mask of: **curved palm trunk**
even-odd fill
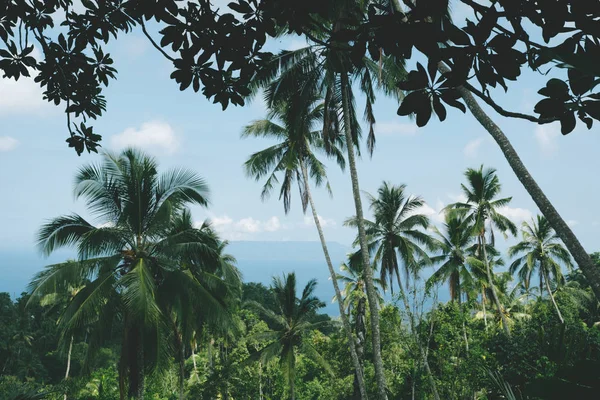
[[[347,336],[350,349],[351,357],[355,370],[355,380],[358,386],[360,394],[360,398],[364,400],[368,398],[364,381],[364,377],[361,362],[356,349],[355,341],[348,318],[343,307],[343,299],[336,277],[335,271],[330,257],[322,228],[310,189],[308,178],[308,172],[304,160],[300,160],[306,195],[309,201],[315,224],[317,228],[321,244],[335,292],[343,326]]]
[[[501,320],[503,328],[508,337],[510,336],[510,332],[506,318],[504,314],[494,285],[490,266],[486,248],[485,232],[480,236],[483,253],[484,262],[486,269],[486,273],[488,281],[492,294],[492,296]]]
[[[369,254],[364,223],[364,216],[363,211],[356,165],[350,121],[349,109],[350,109],[348,90],[350,90],[347,72],[341,72],[341,84],[344,124],[347,151],[357,220],[358,233],[360,248],[363,260],[364,276],[367,295],[369,304],[372,333],[373,355],[378,392],[378,398],[381,400],[387,400],[386,385],[383,363],[381,353],[380,328],[378,302],[376,290],[374,286],[372,269],[370,267],[370,258]]]
[[[397,279],[400,292],[400,296],[402,299],[404,306],[409,317],[409,322],[412,333],[414,337],[420,353],[422,358],[423,364],[425,368],[432,391],[435,400],[441,400],[437,389],[437,385],[434,378],[428,362],[428,357],[427,353],[423,348],[423,347],[416,330],[416,323],[405,293],[404,289],[403,289],[399,275],[397,275]],[[408,287],[408,281],[407,284]]]
[[[550,297],[556,311],[561,324],[564,324],[564,320],[559,308],[556,302],[549,283],[549,278],[548,273],[543,266],[542,264],[540,267],[543,271],[543,275],[547,291],[548,291]]]
[[[600,272],[571,229],[561,216],[542,190],[524,165],[518,154],[504,133],[484,111],[473,96],[467,89],[460,87],[459,91],[467,106],[475,118],[490,134],[499,146],[514,173],[527,191],[542,213],[550,223],[552,227],[564,243],[588,280],[597,299],[600,299]],[[440,66],[440,71],[449,72],[447,68]]]
[[[70,341],[67,358],[67,364],[66,368],[65,377],[64,379],[66,380],[69,378],[69,374],[71,365],[71,359],[73,344],[74,338],[73,334],[70,339]],[[67,400],[67,393],[65,392],[64,396],[64,400]]]

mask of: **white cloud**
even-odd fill
[[[222,216],[224,217],[216,217],[210,218],[210,220],[214,228],[218,230],[220,227],[227,226],[233,223],[233,221],[230,217],[226,216]]]
[[[411,136],[416,135],[418,131],[418,127],[414,124],[409,124],[397,122],[384,122],[380,123],[375,123],[375,134],[388,135]]]
[[[464,147],[463,152],[466,157],[473,158],[477,157],[479,150],[485,139],[481,138],[477,138],[467,143],[468,144]]]
[[[7,136],[0,136],[0,152],[6,152],[10,151],[14,149],[18,146],[19,142],[15,139],[13,137]]]
[[[571,220],[573,219],[566,221],[569,226],[572,227],[573,227],[579,224],[579,221],[575,220]]]
[[[225,214],[224,216],[213,216],[209,218],[213,227],[224,239],[233,240],[246,240],[250,239],[254,236],[263,232],[274,232],[285,229],[277,216],[273,216],[266,220],[261,220],[250,217],[243,218],[239,220],[234,220]]]
[[[139,129],[129,127],[119,134],[115,135],[110,138],[110,143],[113,148],[120,149],[131,146],[139,147],[148,150],[152,150],[172,154],[178,150],[179,146],[179,140],[173,129],[168,123],[159,121],[150,121],[142,124]]]
[[[435,208],[431,207],[430,205],[426,203],[414,211],[413,214],[423,214],[430,218],[431,221],[435,223],[443,223],[445,219],[445,213],[443,212],[444,204],[439,200],[437,200]]]
[[[498,212],[511,220],[515,223],[520,223],[524,221],[528,221],[533,217],[533,213],[530,210],[522,208],[505,206],[498,209]]]
[[[558,147],[557,138],[561,135],[560,130],[560,125],[556,123],[550,124],[538,125],[535,130],[534,134],[539,146],[541,150],[544,155],[551,155],[557,151]]]
[[[453,203],[465,203],[467,202],[467,198],[465,194],[462,193],[458,194],[453,194],[451,193],[446,195]]]
[[[281,224],[278,217],[274,216],[267,220],[264,224],[264,230],[268,232],[273,232],[277,231],[281,228]]]
[[[18,81],[6,78],[0,78],[0,114],[28,114],[33,113],[38,114],[50,111],[55,106],[42,99],[43,91],[39,84],[35,83],[34,79],[37,74],[34,70],[30,70],[31,77],[20,77]]]
[[[323,218],[322,216],[318,215],[318,217],[321,227],[324,228],[332,227],[336,226],[336,224],[335,220],[328,218]],[[314,218],[309,216],[305,216],[304,219],[304,225],[307,226],[314,226]]]
[[[256,233],[260,231],[261,231],[261,222],[251,217],[247,217],[249,218],[244,218],[238,221],[235,225],[235,226],[240,232],[247,233]]]

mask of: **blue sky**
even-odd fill
[[[260,198],[261,184],[245,177],[242,166],[248,155],[267,146],[269,141],[239,138],[242,127],[251,121],[265,116],[264,104],[259,99],[246,107],[229,107],[225,112],[193,91],[180,92],[175,82],[169,79],[170,66],[137,31],[109,45],[119,73],[106,91],[108,110],[94,125],[102,136],[104,149],[117,150],[128,145],[136,145],[157,157],[162,167],[181,166],[195,170],[207,179],[212,193],[210,209],[193,208],[197,221],[210,217],[225,238],[236,240],[318,240],[314,226],[301,212],[299,201],[295,197],[292,212],[286,216],[276,196],[263,203]],[[78,167],[85,163],[100,161],[98,154],[78,156],[63,142],[67,135],[62,109],[43,102],[40,88],[31,80],[9,81],[2,79],[0,85],[0,267],[3,252],[34,252],[35,232],[46,219],[74,211],[86,215],[82,202],[75,201],[72,194],[73,177]],[[396,115],[397,103],[380,95],[375,106],[377,145],[373,158],[363,157],[358,166],[362,190],[374,193],[383,180],[407,185],[409,193],[421,195],[429,205],[422,210],[438,221],[441,207],[458,199],[464,169],[482,164],[497,168],[505,196],[514,196],[511,205],[504,212],[518,222],[531,218],[538,210],[510,169],[497,146],[471,115],[452,110],[444,124],[434,120],[424,128],[417,128],[411,120]],[[590,131],[580,126],[570,135],[563,137],[557,125],[538,126],[528,122],[505,119],[492,112],[492,116],[503,129],[540,185],[589,251],[599,250],[600,216],[597,210],[600,189],[594,177],[600,166],[598,124]],[[330,198],[324,190],[315,190],[315,199],[328,240],[351,244],[355,232],[342,226],[344,219],[354,214],[349,175],[328,162],[334,197]],[[508,94],[498,91],[493,93],[507,109],[530,112],[539,97],[536,92],[548,78],[526,72],[517,84],[513,83]],[[270,43],[271,50],[302,46],[300,38],[287,38]],[[357,103],[361,114],[364,99],[358,95]]]

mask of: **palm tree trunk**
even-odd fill
[[[482,288],[482,308],[484,320],[484,324],[486,332],[487,332],[488,327],[487,320],[487,313],[485,305],[485,294],[483,286]]]
[[[179,387],[179,400],[183,400],[184,398],[184,382],[185,374],[184,351],[184,347],[182,343],[179,343],[178,349],[179,357],[179,377],[178,381]]]
[[[525,166],[514,148],[504,133],[484,111],[470,92],[463,87],[458,89],[467,106],[473,115],[488,132],[499,146],[514,173],[532,198],[541,212],[550,223],[552,227],[564,243],[587,279],[596,297],[600,301],[600,270],[594,263],[573,232],[544,193]],[[441,73],[449,72],[448,68],[440,64]]]
[[[259,360],[259,369],[258,373],[259,383],[259,400],[263,400],[263,396],[262,379],[262,362],[263,361]]]
[[[561,324],[564,324],[564,320],[561,313],[559,308],[556,302],[549,283],[549,277],[547,272],[543,266],[544,265],[540,265],[540,268],[543,269],[543,275],[546,287],[552,302],[556,310],[559,319]]]
[[[494,299],[495,304],[501,320],[503,328],[507,336],[510,336],[510,332],[506,318],[504,314],[494,285],[490,266],[486,248],[485,230],[480,237],[483,253],[484,262],[486,269],[486,273],[489,285],[492,292],[492,296]]]
[[[66,380],[69,378],[69,374],[71,365],[71,358],[73,345],[74,337],[72,334],[71,336],[67,357],[67,364],[66,368],[65,377],[64,379]],[[67,394],[65,391],[64,396],[64,400],[67,400]]]
[[[196,375],[196,379],[199,383],[199,378],[198,374],[196,358],[195,349],[194,350],[195,345],[193,345],[191,346],[192,358],[194,373],[195,377]]]
[[[136,396],[137,400],[144,400],[145,384],[144,359],[144,352],[142,347],[138,351],[137,361],[138,371],[137,370],[138,376],[138,384]]]
[[[320,240],[336,296],[342,323],[347,335],[352,361],[354,365],[356,381],[358,385],[360,393],[360,398],[364,400],[368,398],[365,385],[362,366],[356,350],[356,344],[354,336],[351,329],[350,323],[343,307],[343,298],[336,278],[336,274],[329,254],[327,245],[322,228],[310,189],[308,178],[308,173],[305,162],[302,158],[300,161],[306,194],[309,201],[315,224],[317,228]]]
[[[350,120],[350,108],[348,92],[350,89],[347,73],[343,70],[341,74],[341,85],[344,126],[349,166],[352,184],[353,194],[356,212],[358,233],[360,248],[363,260],[364,276],[367,295],[369,304],[372,334],[373,359],[378,392],[378,398],[381,400],[387,400],[386,383],[381,352],[379,308],[377,293],[373,281],[373,274],[371,266],[364,223],[364,217],[361,198],[354,151]]]

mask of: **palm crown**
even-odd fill
[[[561,322],[564,321],[553,295],[550,283],[553,279],[557,287],[565,283],[561,263],[570,271],[572,267],[571,257],[545,217],[539,215],[530,223],[524,222],[522,226],[522,241],[508,249],[509,257],[520,255],[510,266],[510,273],[517,273],[525,289],[529,288],[532,276],[537,269],[539,275],[540,295],[542,295],[544,283]]]
[[[420,229],[426,229],[429,225],[429,220],[426,215],[418,213],[418,209],[424,205],[424,201],[419,197],[405,195],[405,185],[397,186],[384,182],[378,190],[378,197],[369,195],[370,207],[373,213],[374,221],[365,220],[366,232],[369,243],[369,251],[373,254],[374,262],[380,265],[380,277],[382,284],[389,284],[393,291],[394,276],[401,288],[400,265],[400,259],[408,276],[410,267],[420,264],[419,260],[429,260],[427,253],[422,247],[434,248],[434,242],[431,237]],[[350,226],[356,226],[357,222],[356,217],[352,217],[344,223]]]
[[[490,232],[492,245],[494,242],[494,233],[493,228],[497,228],[504,233],[508,231],[514,236],[518,232],[515,224],[508,218],[500,213],[499,209],[509,204],[513,197],[497,199],[501,189],[501,185],[495,169],[491,168],[484,169],[483,165],[478,169],[468,168],[464,174],[467,179],[468,185],[461,184],[462,191],[466,198],[466,202],[458,202],[450,205],[446,208],[452,209],[464,216],[473,229],[474,235],[480,235],[486,232],[485,224],[489,221],[491,223]]]
[[[290,273],[282,277],[273,277],[273,282],[271,288],[275,296],[276,310],[272,311],[255,302],[250,303],[275,325],[275,329],[260,334],[261,337],[272,342],[254,354],[253,358],[258,358],[266,362],[278,357],[290,390],[290,398],[294,400],[294,385],[296,361],[296,352],[301,351],[329,371],[329,365],[306,338],[308,333],[330,322],[329,321],[311,322],[310,318],[324,305],[314,294],[317,283],[314,279],[309,281],[304,288],[300,297],[297,297],[296,288],[296,278],[295,273]]]
[[[266,199],[279,181],[278,174],[284,175],[279,192],[279,196],[283,201],[285,213],[289,212],[291,204],[291,194],[294,183],[297,182],[304,210],[307,206],[307,201],[302,173],[302,164],[306,165],[308,174],[318,186],[327,181],[326,169],[324,164],[317,158],[315,151],[319,151],[333,155],[342,169],[346,165],[342,151],[344,144],[343,136],[338,134],[333,142],[326,149],[322,137],[321,130],[316,128],[317,123],[323,119],[324,106],[313,97],[307,104],[297,99],[290,99],[276,103],[271,110],[267,119],[254,121],[243,129],[242,137],[263,137],[277,140],[278,143],[251,155],[244,165],[247,174],[257,180],[267,177],[262,189],[261,198]],[[276,120],[282,121],[277,124]]]
[[[473,279],[467,260],[473,248],[475,238],[465,220],[455,213],[446,212],[445,215],[445,221],[442,232],[436,227],[432,228],[437,236],[436,243],[440,251],[439,255],[431,257],[431,262],[437,264],[441,264],[428,281],[426,285],[430,286],[435,283],[447,281],[449,288],[452,301],[456,300],[461,301],[461,297],[463,290],[463,286],[472,286]]]
[[[168,352],[169,326],[180,326],[184,309],[200,306],[197,314],[202,314],[206,320],[217,323],[228,319],[230,304],[228,298],[241,283],[221,264],[219,251],[220,241],[208,224],[195,228],[186,206],[190,204],[208,205],[208,188],[203,179],[191,171],[178,168],[159,175],[155,159],[129,148],[118,155],[105,152],[102,164],[84,166],[76,176],[74,196],[84,198],[90,212],[102,224],[95,226],[78,214],[57,217],[40,228],[38,243],[43,253],[48,254],[61,247],[76,246],[80,261],[51,265],[38,274],[30,284],[32,299],[84,282],[85,286],[73,297],[60,319],[63,334],[84,326],[94,325],[94,337],[90,338],[90,350],[117,318],[125,321],[120,371],[121,381],[128,375],[130,396],[142,391],[144,371],[161,366]]]

